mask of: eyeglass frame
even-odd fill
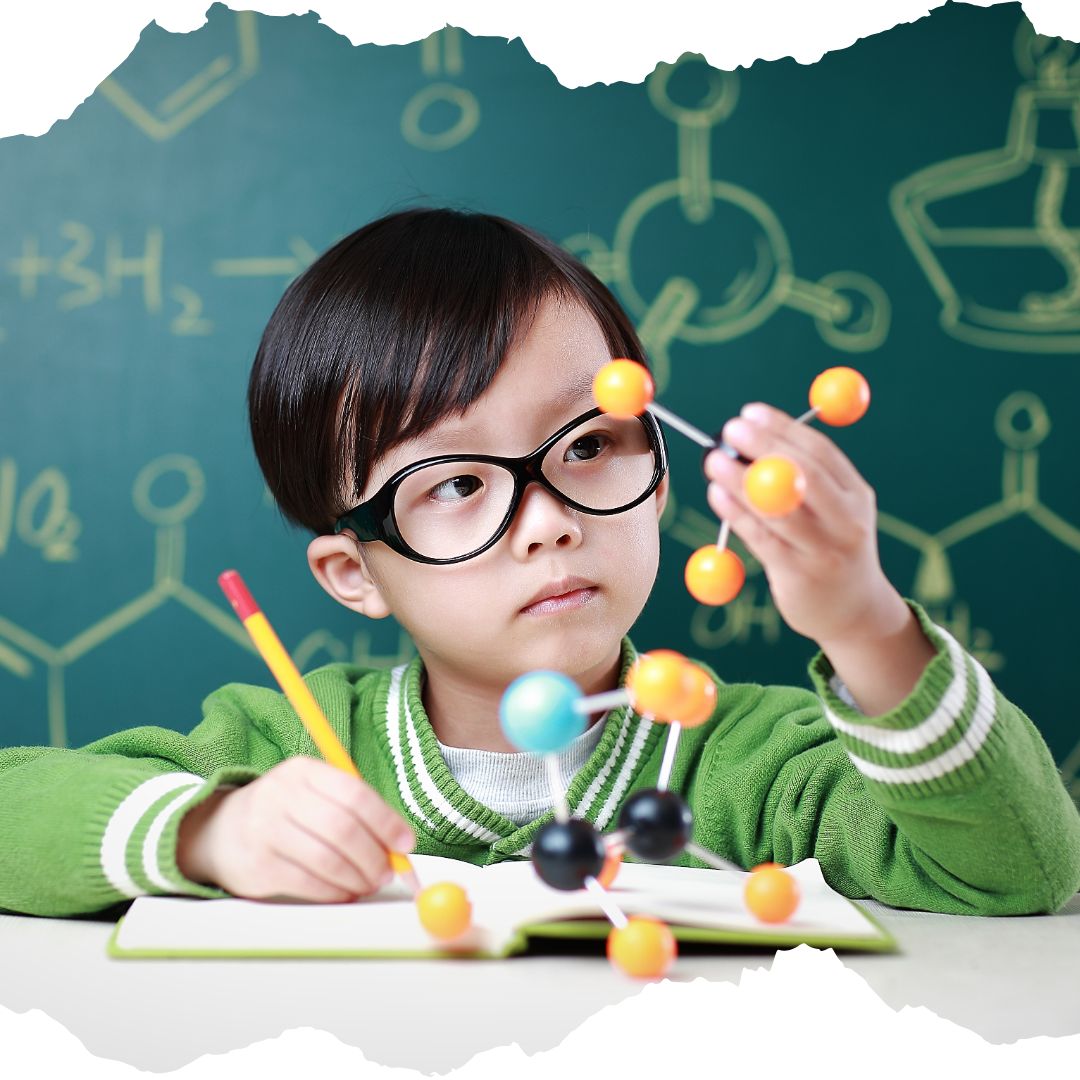
[[[602,409],[594,408],[568,422],[530,454],[516,458],[468,454],[445,455],[424,459],[406,466],[390,477],[376,493],[337,520],[334,527],[334,534],[339,535],[347,528],[352,529],[359,543],[381,541],[397,553],[412,561],[433,565],[455,564],[476,557],[493,547],[507,532],[519,509],[529,484],[536,483],[570,509],[593,516],[611,516],[628,511],[641,504],[656,491],[668,470],[667,448],[662,427],[648,410],[637,418],[645,428],[654,457],[654,473],[644,492],[631,502],[613,509],[601,510],[586,507],[560,492],[543,474],[541,467],[548,452],[574,428],[603,413]],[[400,534],[394,515],[394,505],[398,488],[410,476],[428,466],[472,462],[501,466],[513,475],[515,487],[512,500],[504,518],[492,537],[483,545],[464,555],[448,558],[436,558],[423,555],[411,548]]]

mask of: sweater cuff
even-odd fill
[[[963,790],[980,781],[1002,750],[1001,736],[995,721],[999,712],[997,691],[985,669],[943,628],[933,623],[917,603],[907,601],[936,652],[909,696],[893,710],[878,717],[867,717],[858,709],[823,653],[818,654],[809,667],[826,716],[856,768],[879,795],[895,799]]]
[[[129,898],[151,894],[167,894],[214,898],[228,896],[223,890],[190,881],[181,874],[176,862],[177,833],[184,815],[220,788],[245,784],[259,775],[258,771],[247,768],[220,769],[207,779],[190,773],[169,773],[156,776],[137,786],[114,812],[102,838],[100,853],[101,868],[114,889]]]

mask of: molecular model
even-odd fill
[[[535,671],[517,678],[507,689],[500,705],[500,721],[507,738],[520,750],[545,755],[554,803],[554,819],[539,831],[532,847],[532,860],[539,877],[552,888],[568,891],[586,888],[614,926],[607,943],[608,956],[616,967],[633,977],[654,978],[666,973],[677,953],[675,938],[665,923],[641,915],[626,917],[609,891],[625,851],[644,862],[667,862],[685,851],[717,870],[742,871],[739,867],[692,841],[694,815],[683,797],[668,789],[681,729],[703,724],[714,712],[717,691],[707,673],[674,651],[658,650],[640,657],[628,675],[625,688],[586,697],[570,677],[554,671]],[[645,717],[669,724],[657,787],[636,792],[622,806],[615,831],[603,837],[589,821],[571,818],[558,772],[556,753],[585,730],[589,715],[628,704]],[[764,922],[782,922],[791,916],[800,900],[796,883],[782,868],[770,865],[749,876],[744,894],[749,909]]]
[[[542,881],[563,892],[587,888],[613,925],[606,951],[615,966],[629,975],[651,979],[666,973],[677,953],[675,938],[665,923],[642,915],[626,916],[609,891],[625,851],[645,862],[666,862],[685,852],[715,869],[741,872],[741,868],[692,841],[693,813],[683,797],[668,788],[682,728],[706,723],[714,711],[717,690],[705,671],[671,650],[656,650],[639,658],[622,689],[586,697],[570,677],[554,671],[537,671],[521,676],[506,689],[499,711],[504,734],[520,750],[546,756],[555,817],[536,834],[531,859]],[[657,786],[634,793],[622,806],[615,831],[603,837],[590,822],[570,817],[555,755],[585,730],[589,715],[628,704],[645,717],[669,725]],[[805,497],[806,479],[796,462],[777,454],[748,462],[718,438],[712,438],[654,401],[654,383],[646,368],[634,361],[619,359],[606,364],[594,379],[593,395],[600,410],[622,419],[647,411],[707,450],[719,449],[749,465],[743,479],[747,499],[762,515],[780,517],[796,511]],[[690,593],[702,603],[716,607],[731,602],[741,589],[746,575],[741,559],[727,547],[729,524],[721,521],[718,542],[696,550],[686,565],[685,580]],[[802,424],[816,417],[833,426],[847,426],[864,416],[871,397],[865,378],[849,367],[836,367],[821,373],[810,386],[810,409],[796,420]],[[796,911],[800,897],[796,881],[777,864],[761,864],[748,876],[743,894],[748,909],[763,922],[782,923]],[[471,905],[463,889],[452,883],[441,883],[414,894],[421,923],[433,936],[447,941],[461,936],[471,925]]]
[[[744,491],[749,502],[764,516],[781,517],[796,511],[805,498],[806,478],[797,463],[782,455],[770,455],[749,463],[717,437],[711,437],[654,401],[655,386],[649,372],[636,361],[616,359],[601,368],[593,382],[593,395],[599,409],[619,419],[642,415],[646,410],[708,451],[716,448],[749,465],[744,475]],[[686,563],[685,580],[690,594],[703,605],[716,606],[727,604],[739,594],[745,581],[745,570],[739,557],[727,547],[730,529],[727,521],[721,522],[717,543],[697,549]],[[831,426],[848,426],[862,417],[869,406],[870,390],[864,376],[850,367],[835,367],[820,373],[811,385],[809,397],[810,408],[795,421],[803,424],[817,417]]]

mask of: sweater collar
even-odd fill
[[[418,656],[411,663],[394,668],[390,673],[382,720],[404,806],[414,828],[445,844],[489,848],[488,862],[512,856],[527,855],[535,834],[552,817],[551,812],[521,827],[472,798],[454,779],[443,759],[421,700],[422,662]],[[597,747],[572,782],[566,796],[572,815],[591,821],[601,832],[612,823],[619,805],[662,735],[660,726],[634,713],[628,706],[611,711]],[[620,687],[638,654],[628,638],[623,640]]]

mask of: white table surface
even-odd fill
[[[615,973],[603,957],[540,956],[498,961],[112,960],[104,953],[112,922],[0,916],[0,1004],[19,1013],[37,1007],[66,1026],[93,1054],[156,1072],[175,1070],[205,1053],[223,1053],[300,1026],[329,1031],[380,1064],[444,1073],[486,1049],[516,1042],[528,1053],[551,1048],[598,1010],[639,992],[639,986]],[[1056,916],[986,919],[897,911],[869,902],[864,905],[896,937],[902,952],[892,955],[841,955],[891,1007],[922,1006],[999,1044],[1041,1035],[1060,1036],[1080,1033],[1080,893]],[[738,982],[742,969],[770,966],[768,952],[680,957],[671,977]]]

